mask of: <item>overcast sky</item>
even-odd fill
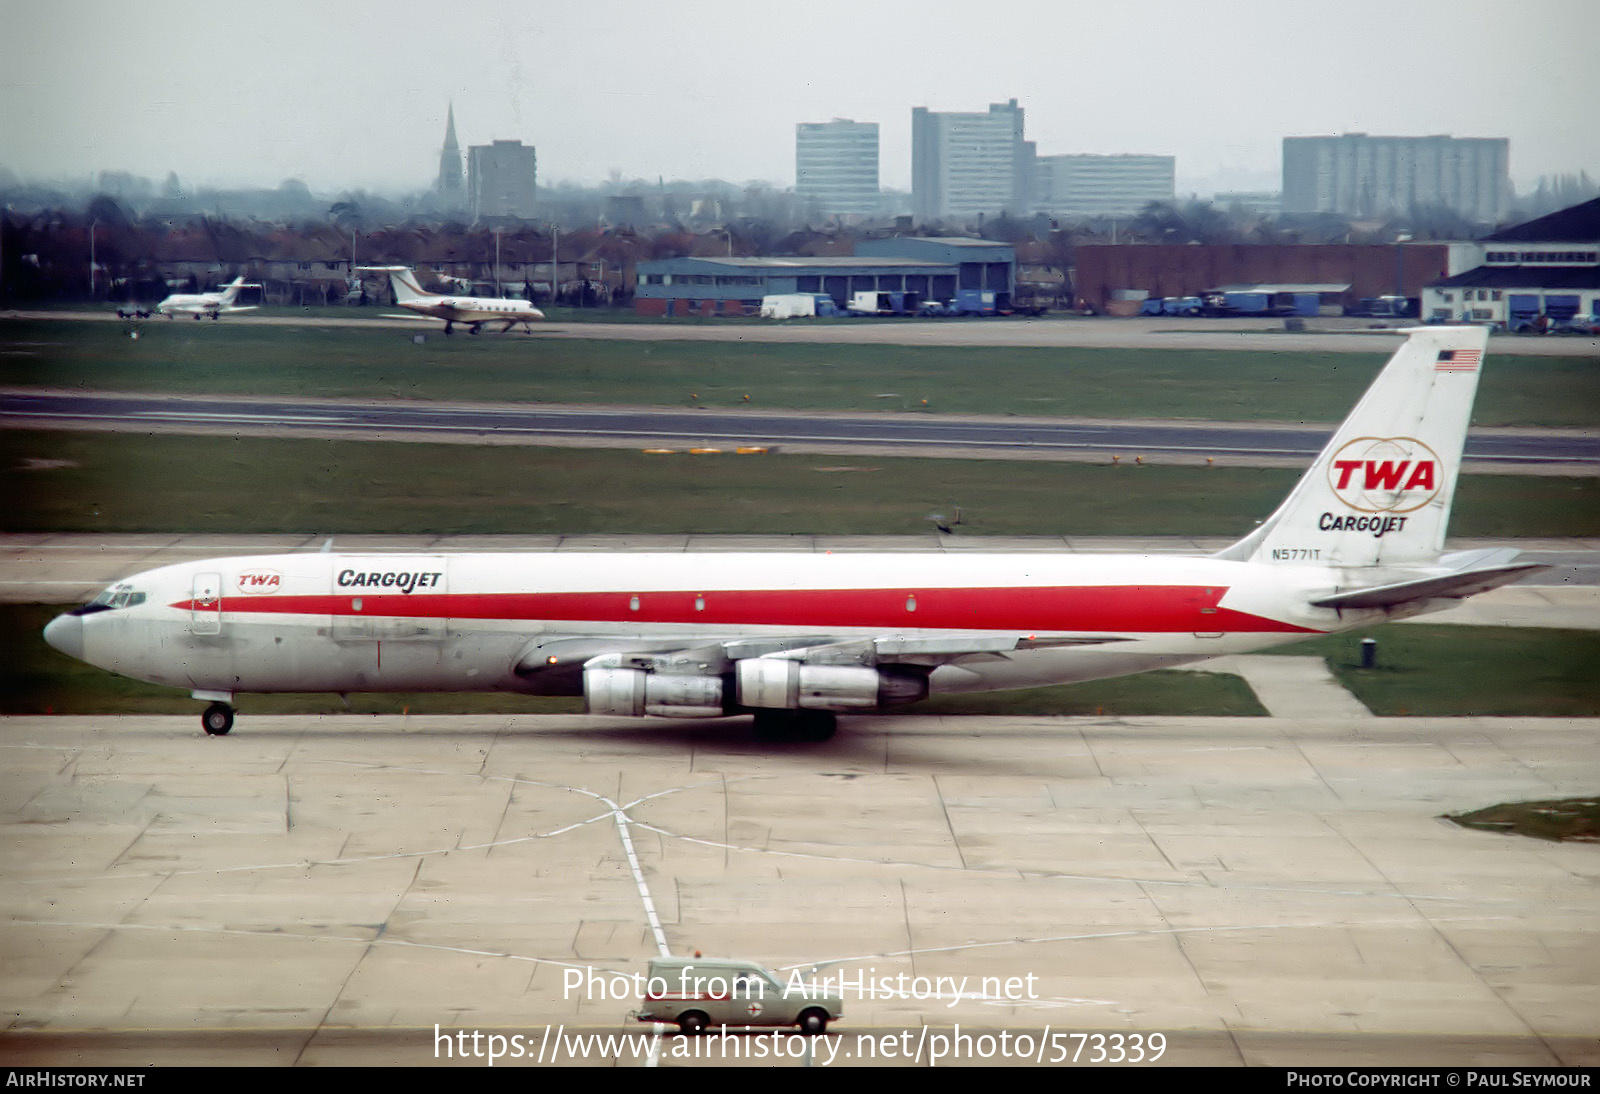
[[[461,146],[514,138],[538,147],[540,184],[607,178],[763,180],[793,186],[795,123],[841,117],[880,123],[882,185],[910,188],[910,107],[969,112],[1015,97],[1040,154],[1144,152],[1176,156],[1179,188],[1277,188],[1283,136],[1348,133],[1510,137],[1512,180],[1528,189],[1539,175],[1600,171],[1600,65],[1595,62],[1595,0],[1261,0],[1140,0],[1136,3],[812,0],[779,3],[653,0],[339,3],[274,0],[265,4],[3,0],[6,63],[0,70],[0,165],[27,178],[81,180],[104,168],[195,183],[268,185],[299,177],[320,193],[352,186],[403,192],[432,185],[451,101]]]

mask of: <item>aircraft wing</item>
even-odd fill
[[[1513,549],[1487,549],[1444,556],[1440,563],[1453,568],[1447,572],[1394,583],[1337,593],[1311,600],[1312,606],[1334,608],[1389,608],[1417,601],[1433,599],[1460,599],[1509,584],[1531,573],[1550,568],[1546,564],[1510,562],[1518,553]]]
[[[1019,636],[978,633],[931,636],[886,635],[874,637],[786,636],[747,638],[707,636],[703,639],[548,635],[532,640],[518,654],[513,664],[514,674],[542,689],[576,681],[585,667],[597,664],[654,671],[712,675],[728,670],[737,661],[753,658],[774,658],[816,665],[912,665],[928,668],[964,662],[1004,659],[1008,653],[1024,650],[1107,644],[1127,640],[1111,635],[1069,636]]]

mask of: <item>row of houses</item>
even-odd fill
[[[356,266],[399,264],[422,270],[438,283],[492,290],[496,284],[515,287],[589,282],[596,302],[631,295],[637,263],[658,253],[682,253],[699,244],[693,235],[647,237],[621,229],[542,234],[530,230],[478,231],[404,227],[367,230],[330,224],[301,228],[204,220],[158,227],[53,216],[5,221],[0,270],[0,293],[10,298],[81,297],[86,289],[96,299],[126,299],[132,291],[141,298],[217,285],[239,274],[263,285],[263,303],[282,305],[337,301],[364,289],[375,293],[382,279],[356,277]]]

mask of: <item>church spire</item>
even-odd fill
[[[447,201],[458,202],[464,197],[462,162],[456,135],[453,112],[453,101],[449,108],[446,133],[443,148],[441,152],[438,178],[435,189],[439,196]]]

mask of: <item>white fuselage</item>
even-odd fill
[[[573,676],[554,688],[540,676],[546,668],[617,650],[685,650],[748,639],[948,639],[956,645],[1015,637],[1030,646],[999,654],[978,651],[931,667],[930,692],[981,691],[1102,678],[1272,646],[1365,622],[1379,613],[1310,608],[1306,600],[1339,587],[1338,572],[1325,568],[1162,556],[750,554],[305,554],[188,562],[140,574],[118,585],[129,603],[62,619],[50,642],[90,663],[134,678],[201,691],[540,691],[573,694]]]
[[[233,304],[242,285],[242,280],[215,293],[188,294],[172,294],[156,305],[155,312],[172,317],[179,315],[191,315],[196,318],[209,317],[214,319],[222,314],[256,310],[255,305],[243,306]]]
[[[445,295],[398,301],[401,306],[424,315],[450,322],[473,323],[496,321],[505,321],[509,323],[530,322],[545,319],[542,311],[522,300],[495,298],[483,298]]]

